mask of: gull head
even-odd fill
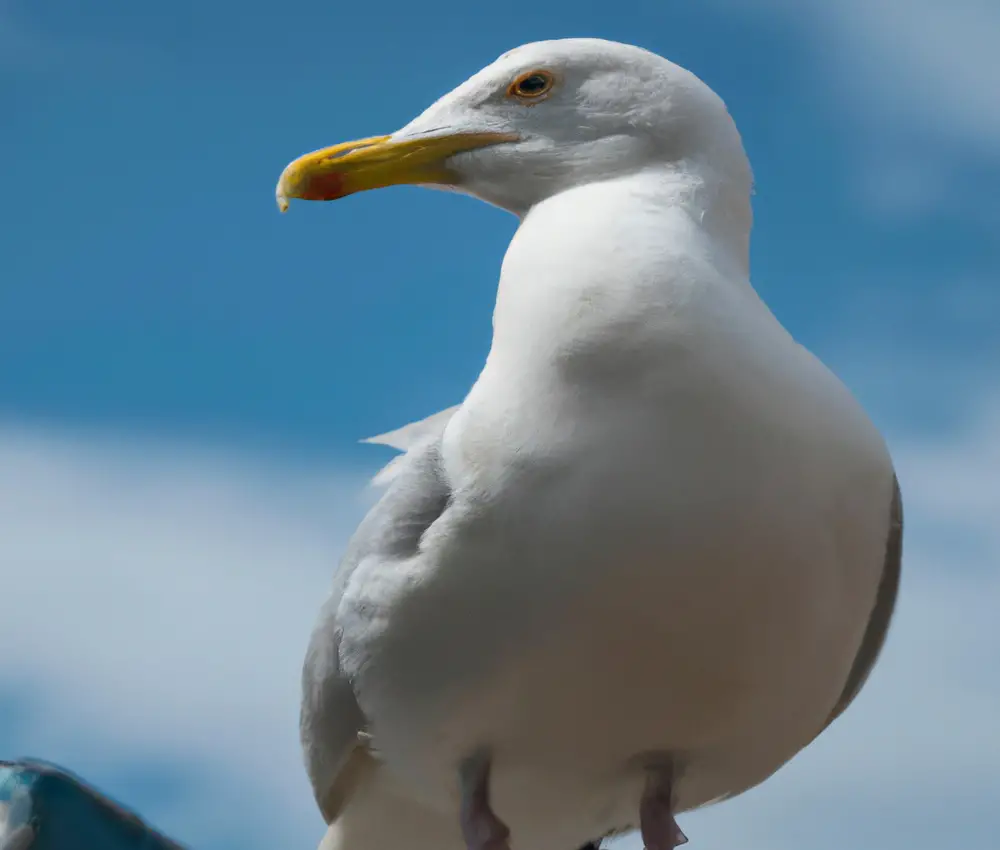
[[[660,167],[699,171],[707,169],[749,185],[749,169],[737,129],[721,99],[695,75],[662,57],[638,47],[596,39],[566,39],[531,43],[507,52],[391,135],[370,137],[316,150],[291,162],[281,175],[276,192],[279,209],[286,211],[290,199],[335,200],[357,192],[399,184],[416,184],[461,191],[521,215],[543,199],[572,187]]]

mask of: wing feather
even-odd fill
[[[335,575],[334,584],[309,643],[303,670],[300,734],[307,769],[317,803],[328,824],[336,818],[364,773],[375,764],[366,737],[367,720],[359,705],[352,682],[340,665],[341,629],[336,617],[346,586],[359,563],[370,558],[400,559],[414,553],[425,530],[443,513],[451,494],[440,468],[439,439],[416,446],[401,457],[390,486],[355,532]]]

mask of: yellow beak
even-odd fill
[[[393,141],[391,136],[373,137],[344,143],[306,154],[290,163],[281,174],[276,190],[276,199],[281,213],[286,211],[292,198],[307,200],[335,200],[357,192],[401,184],[434,184],[451,185],[457,176],[447,167],[446,160],[454,154],[504,142],[516,141],[518,137],[510,134],[491,133],[463,133]]]

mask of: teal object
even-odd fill
[[[0,850],[188,850],[148,825],[139,817],[60,767],[39,761],[24,760],[16,762],[0,762]]]

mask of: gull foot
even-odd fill
[[[646,785],[640,805],[640,823],[641,833],[646,850],[673,850],[689,841],[677,824],[673,812],[672,786],[673,780],[673,769],[670,765],[648,768]]]
[[[508,843],[509,829],[492,810],[489,801],[489,787],[490,759],[487,753],[479,753],[466,761],[460,771],[462,797],[460,818],[462,833],[468,850],[510,850]]]

